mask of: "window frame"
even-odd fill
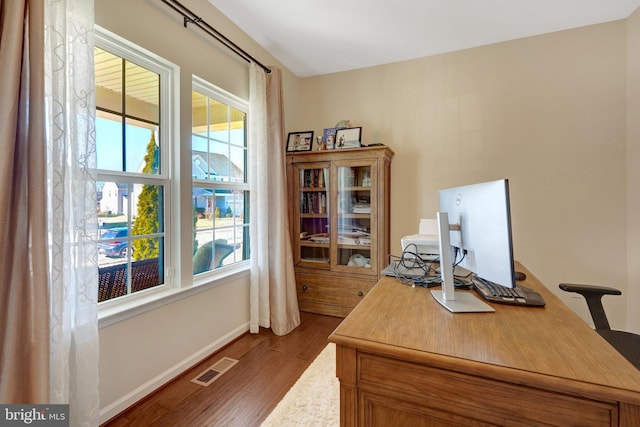
[[[156,134],[160,155],[160,172],[152,175],[142,173],[96,169],[96,181],[111,182],[124,182],[128,184],[143,184],[159,185],[163,187],[163,230],[159,233],[164,240],[163,278],[165,283],[151,288],[104,301],[99,303],[99,314],[127,309],[142,303],[144,299],[154,295],[170,292],[176,285],[176,253],[178,245],[174,244],[176,234],[174,230],[174,217],[178,217],[179,213],[169,202],[177,189],[174,162],[173,141],[177,140],[176,135],[177,124],[176,117],[179,82],[179,67],[167,60],[107,30],[95,25],[95,46],[159,75],[159,125]],[[129,236],[130,243],[133,236]]]
[[[220,189],[247,192],[247,197],[245,203],[249,203],[251,191],[249,173],[250,139],[248,126],[249,120],[249,101],[243,99],[196,75],[192,75],[191,92],[197,92],[245,114],[245,159],[244,182],[231,181],[222,181],[199,179],[194,177],[190,166],[189,174],[191,178],[191,195],[194,188]],[[243,260],[238,260],[227,266],[216,268],[197,274],[192,274],[194,286],[198,286],[228,275],[228,271],[241,268],[248,269],[250,260],[250,247],[244,247],[248,257]],[[243,231],[248,236],[245,240],[248,246],[251,223],[251,218],[247,221],[242,223]],[[194,135],[191,127],[189,149],[190,157],[194,151],[191,142]],[[248,206],[244,206],[248,217]],[[195,232],[195,224],[190,231]]]

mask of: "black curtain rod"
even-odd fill
[[[183,16],[183,24],[186,29],[189,23],[190,23],[196,26],[218,41],[248,62],[253,62],[262,68],[266,73],[270,73],[271,70],[230,40],[228,38],[205,22],[202,18],[196,15],[177,0],[160,0],[164,3]]]

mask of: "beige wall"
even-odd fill
[[[109,419],[232,340],[248,330],[249,299],[247,277],[239,279],[139,315],[107,327],[100,328],[100,362],[99,366],[102,421]]]
[[[387,65],[304,79],[301,87],[304,100],[295,119],[289,121],[289,131],[313,129],[319,132],[342,119],[350,119],[354,126],[363,126],[363,143],[382,141],[393,149],[391,231],[392,253],[400,254],[400,237],[417,232],[419,217],[434,217],[438,207],[438,189],[505,177],[510,180],[515,256],[586,319],[590,318],[583,300],[571,298],[556,287],[562,281],[610,284],[626,291],[626,174],[625,170],[626,112],[626,24],[620,21]],[[607,301],[612,324],[625,327],[625,305],[623,299]]]
[[[204,292],[100,329],[100,390],[103,421],[124,409],[187,367],[214,350],[236,335],[248,330],[249,312],[248,276],[244,276]],[[180,79],[181,93],[190,93],[192,74],[197,75],[244,99],[248,99],[249,89],[247,63],[192,26],[184,30],[181,17],[157,1],[95,0],[96,24],[180,66]],[[180,102],[180,160],[182,198],[171,201],[178,208],[171,218],[178,223],[180,217],[191,219],[191,163],[190,159],[191,97],[181,97]],[[216,10],[205,0],[181,0],[183,4],[265,64],[278,65],[275,60]],[[283,70],[286,107],[285,113],[289,113],[297,103],[297,80],[288,70]],[[182,258],[189,261],[192,241],[190,227],[183,227],[175,237],[182,242]],[[181,266],[183,280],[190,280],[191,265],[187,262]]]
[[[627,195],[628,199],[627,214],[627,233],[628,243],[627,247],[628,279],[629,286],[627,296],[628,329],[640,333],[640,311],[637,306],[640,299],[640,171],[637,164],[640,157],[640,22],[640,8],[627,20],[627,158]]]

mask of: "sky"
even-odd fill
[[[115,121],[98,117],[96,119],[96,138],[97,160],[97,168],[102,169],[116,171],[123,171],[122,164],[122,141],[121,124]],[[144,159],[146,152],[146,147],[151,137],[151,130],[135,126],[126,125],[127,139],[127,153],[126,157],[127,161],[126,170],[130,172],[138,170]]]

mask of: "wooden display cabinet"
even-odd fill
[[[390,168],[393,151],[385,146],[352,149],[332,150],[309,152],[295,152],[287,154],[287,175],[290,193],[289,212],[299,306],[302,311],[345,317],[375,284],[381,276],[380,272],[386,265],[389,252]]]

